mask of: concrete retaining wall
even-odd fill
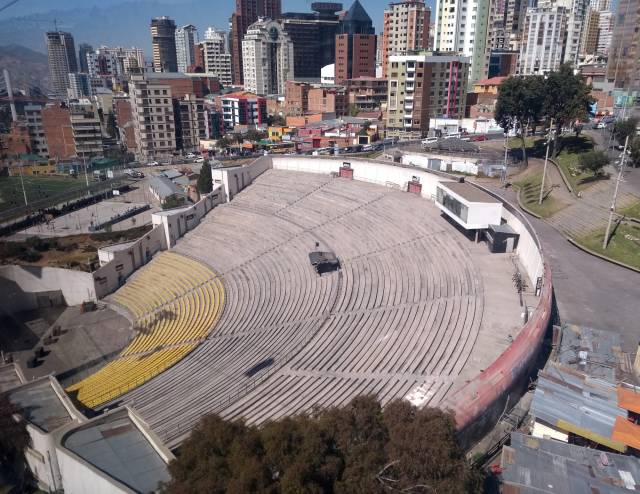
[[[59,268],[9,265],[0,267],[0,278],[4,278],[15,283],[16,287],[15,297],[21,296],[23,292],[36,295],[43,292],[53,292],[60,291],[67,305],[77,305],[83,302],[97,300],[93,277],[91,273]],[[3,294],[4,299],[11,295]]]

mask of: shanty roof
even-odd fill
[[[582,494],[587,493],[610,494],[620,494],[640,489],[640,460],[634,457],[608,453],[552,440],[540,439],[518,433],[512,433],[510,446],[504,446],[502,454],[502,481],[505,486],[509,486],[509,493],[528,494]]]
[[[573,433],[618,451],[626,452],[626,444],[613,439],[613,429],[617,417],[627,420],[628,412],[619,406],[615,384],[589,377],[583,374],[553,363],[539,373],[538,384],[534,394],[530,412],[533,417],[561,430]]]
[[[584,373],[588,376],[606,380],[615,385],[626,376],[621,368],[622,356],[620,334],[608,331],[603,331],[587,327],[571,325],[562,325],[557,354],[555,360],[564,366]]]

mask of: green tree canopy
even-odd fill
[[[197,183],[197,188],[200,193],[204,194],[208,193],[212,191],[212,176],[211,167],[209,162],[205,161],[202,165],[198,178]]]
[[[342,408],[316,410],[310,414],[290,417],[258,427],[249,426],[239,421],[226,421],[215,415],[205,417],[181,447],[177,458],[168,466],[172,477],[164,491],[169,494],[190,492],[227,493],[259,492],[264,493],[295,492],[322,493],[341,492],[382,493],[399,491],[450,494],[481,492],[481,475],[469,466],[456,439],[453,417],[438,409],[418,409],[405,401],[393,401],[383,410],[374,397],[358,397]]]
[[[620,145],[624,145],[626,139],[629,135],[631,141],[636,135],[639,119],[635,117],[632,117],[625,120],[618,121],[614,124],[613,131],[614,136]]]
[[[532,76],[527,78],[517,77],[509,77],[498,87],[498,96],[495,109],[495,118],[499,125],[507,132],[514,128],[519,129],[524,162],[527,163],[526,140],[527,128],[531,125],[535,126],[542,114],[543,106],[544,79],[540,76]]]
[[[630,141],[628,150],[629,154],[627,163],[632,167],[637,168],[635,167],[640,167],[640,137],[637,137]]]
[[[591,95],[591,87],[585,83],[581,74],[575,74],[571,64],[562,64],[558,70],[550,73],[545,80],[543,90],[538,96],[544,98],[543,114],[554,121],[555,131],[555,136],[553,148],[553,157],[559,153],[558,138],[563,127],[569,126],[577,120],[583,120],[587,118],[589,109],[595,100]]]
[[[604,167],[608,164],[610,160],[606,153],[602,151],[588,151],[590,152],[583,153],[579,155],[579,166],[581,170],[585,171],[589,171],[596,175],[600,175]]]

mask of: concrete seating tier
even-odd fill
[[[156,257],[131,280],[110,297],[112,301],[122,306],[135,316],[134,329],[137,334],[119,357],[91,376],[67,388],[85,406],[93,408],[115,399],[170,367],[182,358],[207,336],[221,315],[224,304],[225,296],[222,282],[210,268],[187,257],[171,252],[164,252]]]
[[[419,390],[423,403],[439,403],[469,358],[482,321],[484,301],[482,279],[472,263],[466,242],[429,201],[391,188],[319,175],[269,170],[229,203],[217,208],[179,242],[175,251],[208,265],[224,278],[226,302],[215,329],[189,356],[123,397],[124,402],[133,402],[150,426],[172,447],[179,444],[204,414],[216,412],[229,418],[243,417],[253,424],[307,410],[314,406],[340,405],[358,394],[373,393],[384,403]],[[309,263],[308,253],[319,248],[335,252],[341,261],[342,271],[319,277]]]

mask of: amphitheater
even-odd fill
[[[375,394],[383,404],[395,398],[407,398],[417,405],[455,407],[456,400],[478,407],[478,379],[492,379],[490,386],[501,391],[503,375],[487,372],[523,331],[522,309],[511,280],[515,269],[527,270],[515,254],[491,254],[484,243],[475,243],[443,216],[430,199],[405,192],[396,184],[349,180],[326,173],[308,173],[270,167],[230,201],[213,210],[171,250],[159,254],[106,300],[131,320],[135,335],[119,356],[96,373],[68,387],[67,392],[85,407],[100,410],[122,404],[132,405],[169,448],[177,447],[204,414],[217,413],[229,419],[242,418],[253,425],[319,407],[341,405],[360,394]],[[342,269],[319,276],[309,261],[310,251],[334,251]],[[534,294],[528,294],[531,307],[539,304]]]

